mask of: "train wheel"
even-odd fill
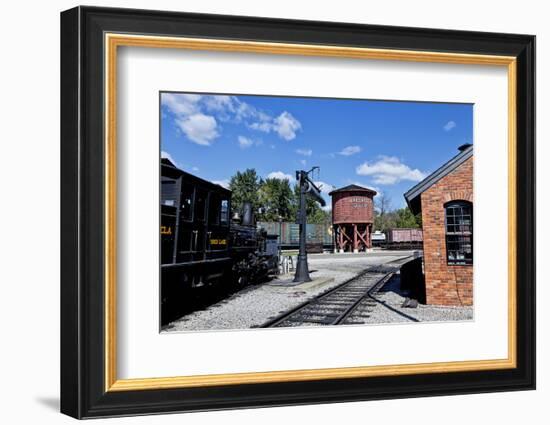
[[[244,275],[241,276],[240,275],[237,281],[237,285],[238,289],[240,289],[245,288],[248,284],[248,277]]]

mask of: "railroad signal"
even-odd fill
[[[316,201],[323,207],[326,205],[324,198],[322,198],[320,188],[318,187],[312,182],[308,179],[307,182],[308,188],[306,189],[306,193],[310,196]]]
[[[296,172],[296,179],[299,183],[300,188],[304,187],[305,194],[310,196],[323,207],[327,204],[324,199],[321,195],[321,188],[316,185],[309,177],[309,174],[315,170],[320,168],[318,167],[314,167],[308,172],[301,170]]]
[[[315,170],[320,168],[316,166],[307,172],[303,170],[296,171],[296,177],[300,189],[299,210],[297,220],[298,225],[299,223],[299,251],[295,275],[293,282],[307,282],[311,281],[309,274],[307,259],[306,240],[306,235],[307,215],[306,208],[307,204],[306,200],[306,196],[310,196],[322,206],[327,205],[321,195],[321,191],[309,177],[309,175]]]

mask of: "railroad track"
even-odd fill
[[[379,266],[369,268],[353,278],[323,293],[272,319],[261,326],[263,328],[308,326],[331,325],[358,324],[365,323],[377,302],[370,294],[383,286],[402,265],[411,260],[412,256],[392,261]]]

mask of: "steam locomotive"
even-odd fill
[[[231,217],[231,191],[178,169],[169,159],[161,159],[161,194],[160,198],[161,220],[160,230],[161,240],[161,325],[165,325],[180,316],[184,305],[188,305],[198,292],[206,290],[211,291],[228,292],[268,279],[269,275],[278,272],[278,254],[277,237],[268,235],[265,230],[257,230],[251,205],[245,204],[241,216]]]

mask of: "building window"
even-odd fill
[[[446,239],[447,261],[448,265],[471,265],[473,262],[473,214],[472,203],[464,201],[453,201],[445,205],[445,221]]]

